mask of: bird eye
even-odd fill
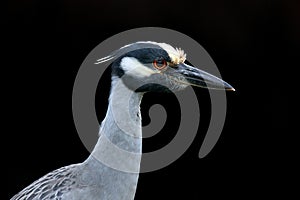
[[[154,67],[160,70],[164,69],[167,65],[167,62],[163,59],[157,59],[153,61],[153,63]]]

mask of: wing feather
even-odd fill
[[[46,199],[61,199],[61,196],[65,193],[69,191],[73,188],[77,187],[76,182],[76,178],[78,174],[77,171],[79,164],[73,164],[75,165],[71,165],[64,167],[60,168],[49,173],[39,179],[28,186],[11,198],[11,200],[30,200],[37,199],[41,200]]]

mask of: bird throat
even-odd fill
[[[99,138],[96,145],[89,158],[85,162],[87,167],[92,170],[97,169],[96,175],[101,187],[106,187],[110,194],[111,199],[133,199],[135,194],[139,175],[142,151],[142,131],[141,122],[140,105],[143,94],[134,92],[126,87],[120,78],[113,77],[109,101],[108,109],[105,117],[101,124],[100,129]],[[105,194],[99,194],[100,196]]]
[[[135,92],[126,87],[121,78],[116,77],[112,77],[112,85],[109,100],[108,110],[104,119],[101,124],[99,138],[97,143],[91,155],[92,156],[105,165],[114,169],[126,172],[135,173],[139,173],[142,149],[142,132],[140,106],[143,94]]]

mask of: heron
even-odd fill
[[[94,62],[98,64],[110,61],[111,72],[111,87],[107,112],[105,117],[100,126],[99,136],[96,145],[88,158],[81,163],[66,166],[53,171],[45,175],[28,186],[11,198],[12,200],[39,199],[80,200],[78,199],[95,200],[130,200],[134,199],[138,182],[140,166],[142,153],[142,127],[141,120],[140,105],[143,95],[148,92],[175,92],[183,90],[189,86],[194,86],[212,89],[216,89],[235,90],[231,85],[219,78],[213,75],[186,63],[186,53],[181,48],[174,48],[170,44],[146,41],[139,41],[122,47],[103,58]],[[110,151],[108,144],[112,144],[125,151],[133,153],[138,156],[130,157],[122,156],[122,154],[114,154],[114,151]],[[108,165],[102,160],[115,164],[114,167]],[[115,168],[117,167],[128,170],[119,170]]]

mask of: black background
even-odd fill
[[[210,104],[208,92],[204,89],[195,89],[200,100],[201,120],[199,132],[192,145],[182,157],[168,167],[152,173],[141,174],[135,199],[196,199],[220,196],[224,198],[266,197],[282,195],[290,195],[293,190],[289,185],[289,178],[294,177],[289,168],[292,164],[287,157],[293,146],[284,149],[290,138],[287,88],[290,83],[283,78],[290,74],[298,51],[296,47],[299,42],[299,1],[271,1],[257,0],[237,1],[231,0],[197,1],[102,1],[90,0],[36,1],[27,1],[10,1],[6,14],[3,19],[9,34],[4,39],[7,43],[8,63],[4,67],[12,71],[2,77],[8,79],[4,86],[10,89],[9,101],[14,105],[9,107],[11,116],[8,130],[6,134],[10,136],[9,145],[4,153],[10,158],[6,161],[7,171],[8,198],[44,174],[62,166],[83,161],[89,154],[79,139],[73,122],[71,102],[73,84],[78,70],[83,60],[94,47],[107,38],[122,31],[137,27],[154,26],[169,28],[182,32],[199,42],[208,52],[214,60],[222,75],[223,79],[235,87],[236,92],[227,92],[228,108],[227,116],[223,132],[217,144],[210,154],[202,159],[198,158],[199,149],[209,122]],[[171,112],[164,131],[152,138],[144,141],[144,151],[150,151],[162,147],[172,139],[172,121],[176,123],[176,111],[168,101],[173,95],[149,94],[143,99],[144,123],[149,122],[146,110],[154,102],[153,97],[168,105],[166,109]],[[97,109],[100,121],[105,113],[109,84],[105,89],[97,94]]]

